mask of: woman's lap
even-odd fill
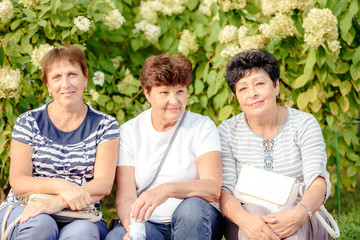
[[[183,200],[176,209],[173,214],[171,223],[154,223],[149,221],[145,223],[147,239],[162,240],[172,239],[177,240],[186,239],[213,240],[221,239],[223,234],[223,218],[220,212],[217,210],[210,204],[201,198],[194,197]],[[126,232],[125,228],[119,223],[107,236],[106,240],[122,239]]]
[[[13,227],[8,236],[7,240],[14,239],[42,239],[51,240],[64,239],[70,236],[74,239],[73,237],[78,236],[76,239],[104,239],[108,231],[106,223],[104,221],[100,221],[95,223],[84,221],[75,221],[68,224],[57,224],[55,220],[49,215],[45,214],[41,214],[33,218],[30,218],[27,222],[18,224]],[[11,212],[6,222],[6,227],[18,217],[24,210],[25,206],[15,206]],[[1,223],[2,223],[7,207],[0,210],[0,219]]]
[[[318,220],[316,216],[313,216],[292,235],[284,239],[287,240],[301,240],[305,239],[310,240],[316,240],[320,239],[325,240],[329,240],[330,236],[325,229]],[[226,220],[225,236],[227,240],[246,240],[248,239],[237,225],[228,220]],[[249,212],[265,215],[269,213],[266,209],[260,206],[255,205],[251,204],[244,204],[243,207]],[[289,209],[293,208],[293,206],[289,206]],[[325,220],[327,218],[323,216]]]

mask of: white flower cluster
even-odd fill
[[[289,36],[292,36],[297,33],[297,28],[296,30],[295,24],[291,17],[285,14],[281,13],[276,13],[275,17],[272,18],[269,22],[269,24],[265,23],[260,25],[259,27],[259,31],[263,33],[266,38],[275,39],[279,39],[277,40],[283,39]]]
[[[264,48],[265,44],[265,38],[260,35],[256,35],[248,36],[247,34],[248,30],[246,26],[241,26],[238,30],[235,26],[227,25],[220,31],[219,38],[220,43],[226,43],[226,48],[222,51],[220,55],[225,58],[231,58],[236,54],[240,52],[249,50],[254,49],[259,49]]]
[[[304,40],[310,45],[316,48],[324,44],[325,41],[327,41],[330,50],[335,53],[339,53],[340,49],[340,44],[337,40],[338,36],[338,29],[337,27],[338,21],[331,11],[331,10],[326,8],[324,9],[312,8],[304,20],[302,25],[305,31]]]
[[[82,31],[87,32],[89,29],[91,24],[89,19],[83,16],[79,16],[75,18],[74,21],[75,26],[77,27]]]
[[[161,30],[160,26],[149,23],[145,20],[140,21],[140,22],[135,24],[135,28],[133,31],[134,33],[143,32],[144,36],[145,39],[152,43],[153,43],[157,42],[161,34]]]
[[[104,73],[100,71],[96,71],[94,74],[94,75],[92,79],[94,84],[97,85],[103,86],[103,85],[105,81],[105,75]]]
[[[19,0],[19,3],[24,5],[25,7],[30,8],[37,6],[40,2],[40,0]]]
[[[199,12],[202,14],[209,16],[211,15],[211,11],[210,10],[212,3],[217,2],[217,0],[203,0],[200,4],[198,10],[199,8]]]
[[[4,1],[0,2],[0,21],[12,18],[13,14],[13,5],[11,1],[7,0],[2,0]]]
[[[199,46],[196,42],[196,37],[193,35],[191,33],[188,29],[184,29],[182,33],[179,41],[178,50],[181,53],[185,56],[187,56],[191,53],[195,52],[198,50]]]
[[[243,9],[246,5],[246,0],[218,0],[218,3],[223,11],[226,12],[233,10]]]
[[[115,69],[118,69],[120,67],[120,63],[123,62],[123,58],[121,56],[117,56],[117,57],[111,59],[111,61]]]
[[[109,13],[103,16],[103,22],[108,26],[110,30],[119,29],[123,24],[126,20],[125,19],[119,11],[120,10],[114,9]]]
[[[21,79],[21,74],[19,69],[13,70],[8,66],[4,66],[6,67],[0,68],[0,98],[8,98],[17,97],[18,95],[18,91]]]
[[[90,89],[90,91],[89,92],[92,99],[92,100],[96,102],[98,99],[100,95],[95,89]]]
[[[54,47],[48,44],[42,44],[38,47],[35,47],[35,49],[33,49],[31,56],[31,61],[33,65],[39,68],[41,68],[40,64],[40,60],[44,57],[46,53],[54,48]]]
[[[236,41],[238,38],[238,28],[232,25],[226,25],[219,33],[218,39],[220,43],[230,43]]]
[[[277,12],[286,13],[290,12],[295,9],[304,10],[311,6],[314,2],[313,0],[280,0],[276,1],[272,0],[262,0],[261,8],[264,15],[271,15]]]

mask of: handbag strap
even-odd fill
[[[154,182],[157,177],[158,176],[161,169],[168,154],[176,136],[183,122],[188,111],[186,110],[185,110],[175,131],[173,134],[168,146],[163,157],[157,170],[155,174],[150,183],[139,192],[138,196],[139,196],[144,192],[148,190]]]
[[[21,215],[17,217],[14,221],[7,226],[7,229],[6,227],[6,223],[10,214],[14,207],[11,203],[7,208],[6,212],[3,218],[1,228],[1,240],[6,240],[11,230],[20,220],[22,216]]]
[[[319,221],[330,235],[334,238],[338,238],[340,235],[339,227],[338,226],[336,222],[332,216],[326,209],[324,206],[325,205],[321,205],[319,209],[315,212],[315,216],[317,217]],[[329,225],[326,221],[319,213],[319,211],[323,213],[328,219],[329,220],[331,225]],[[302,198],[303,196],[303,189],[304,185],[302,184],[301,184],[299,189],[299,193]]]

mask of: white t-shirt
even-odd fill
[[[207,117],[189,111],[186,116],[182,125],[176,137],[158,176],[150,189],[164,183],[175,182],[181,182],[199,179],[197,164],[197,158],[206,153],[213,151],[221,151],[221,146],[218,132],[214,123]],[[159,132],[154,129],[151,120],[151,109],[148,109],[135,118],[123,124],[120,128],[120,145],[118,166],[134,166],[137,191],[141,191],[152,179],[157,170],[179,121],[176,124],[169,132]],[[149,221],[160,222],[162,223],[171,221],[172,214],[182,199],[170,198],[155,209]]]

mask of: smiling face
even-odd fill
[[[276,101],[276,97],[279,93],[279,81],[277,80],[275,87],[273,82],[270,78],[266,71],[260,69],[257,71],[251,71],[237,82],[235,85],[235,93],[241,107],[248,117],[260,117],[265,116],[261,114],[269,113],[269,111],[273,111],[277,106]]]
[[[182,115],[184,113],[187,102],[188,96],[187,97],[188,90],[186,86],[180,85],[179,84],[174,86],[158,86],[152,87],[150,92],[145,90],[145,95],[152,107],[152,111],[151,115],[154,128],[159,131],[166,131],[171,129],[176,123]]]
[[[47,74],[47,83],[48,91],[52,94],[54,98],[54,102],[66,108],[74,106],[83,102],[83,92],[86,88],[88,79],[82,72],[79,64],[75,63],[73,64],[66,60],[62,60],[53,63]]]

